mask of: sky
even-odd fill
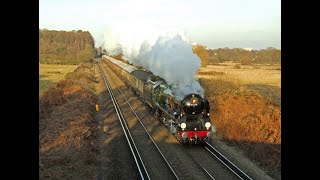
[[[121,24],[122,27],[134,30],[138,26],[142,29],[154,28],[159,29],[176,29],[183,30],[191,41],[204,45],[211,49],[227,47],[232,48],[244,48],[263,49],[269,47],[281,48],[281,0],[89,0],[39,0],[39,28],[53,30],[67,30],[65,31],[78,30],[89,31],[95,40],[95,46],[98,47],[102,45],[104,32],[110,27]]]

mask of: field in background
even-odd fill
[[[217,127],[217,137],[231,145],[235,146],[243,150],[244,154],[262,165],[269,174],[274,177],[279,175],[281,171],[281,65],[242,65],[235,63],[221,63],[216,65],[209,65],[200,69],[197,76],[201,85],[205,90],[205,97],[208,98],[211,106],[211,120]]]
[[[204,68],[200,68],[199,75],[208,78],[208,73],[213,72],[221,72],[227,75],[233,76],[237,78],[242,81],[243,84],[258,84],[256,83],[263,84],[272,86],[276,86],[280,88],[281,88],[281,65],[277,64],[273,65],[260,65],[256,64],[252,65],[242,65],[238,63],[235,63],[230,62],[226,63],[221,63],[214,65],[208,65]]]
[[[65,65],[47,64],[39,64],[39,96],[41,96],[45,90],[57,83],[59,81],[63,79],[67,73],[74,71],[78,65]]]
[[[231,82],[237,84],[241,90],[250,90],[256,92],[265,98],[271,101],[276,104],[281,106],[281,65],[278,64],[274,65],[241,65],[238,63],[227,62],[229,63],[221,63],[214,65],[209,65],[204,68],[200,68],[198,74],[198,78],[212,80],[212,79]]]

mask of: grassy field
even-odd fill
[[[213,65],[209,65],[204,68],[200,68],[199,75],[199,77],[210,78],[215,78],[219,77],[215,75],[221,75],[232,76],[240,80],[242,84],[263,84],[272,86],[276,86],[280,88],[281,88],[281,66],[279,65],[241,65],[237,63],[219,63],[221,64]]]
[[[242,65],[234,63],[222,63],[215,65],[208,65],[199,69],[197,77],[200,83],[205,90],[205,97],[208,98],[211,105],[211,120],[217,127],[217,137],[222,139],[222,140],[243,150],[244,154],[262,164],[270,176],[277,177],[281,169],[281,85],[281,65]]]
[[[74,71],[74,69],[79,65],[64,65],[46,64],[39,64],[39,96],[41,96],[45,90],[57,83],[60,80],[64,78],[67,73]]]
[[[215,80],[228,81],[238,85],[241,89],[245,89],[253,91],[258,93],[266,99],[268,99],[277,104],[281,106],[281,65],[241,65],[237,63],[233,63],[222,63],[215,65],[209,65],[204,68],[200,68],[198,74],[198,78],[206,80]]]

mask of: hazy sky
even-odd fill
[[[103,33],[107,27],[117,23],[128,24],[127,28],[131,29],[135,28],[135,24],[151,26],[158,28],[174,28],[183,29],[191,40],[205,45],[210,48],[234,47],[259,49],[269,47],[281,48],[281,0],[39,0],[39,29],[45,28],[51,30],[80,30],[90,31],[95,40],[96,46],[100,46],[103,41]]]

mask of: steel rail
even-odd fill
[[[224,156],[210,144],[207,141],[204,148],[213,155],[221,162],[230,170],[237,176],[241,179],[251,180],[253,179],[246,174],[239,168],[235,165],[229,160]]]
[[[130,149],[132,153],[136,164],[140,175],[142,179],[150,179],[149,175],[146,169],[142,159],[136,146],[130,132],[128,127],[124,119],[124,117],[122,113],[115,97],[110,86],[110,85],[107,80],[100,64],[100,62],[98,62],[98,65],[103,78],[107,88],[110,94],[111,99],[113,103],[118,117],[122,127],[124,131],[125,136],[129,145]]]

